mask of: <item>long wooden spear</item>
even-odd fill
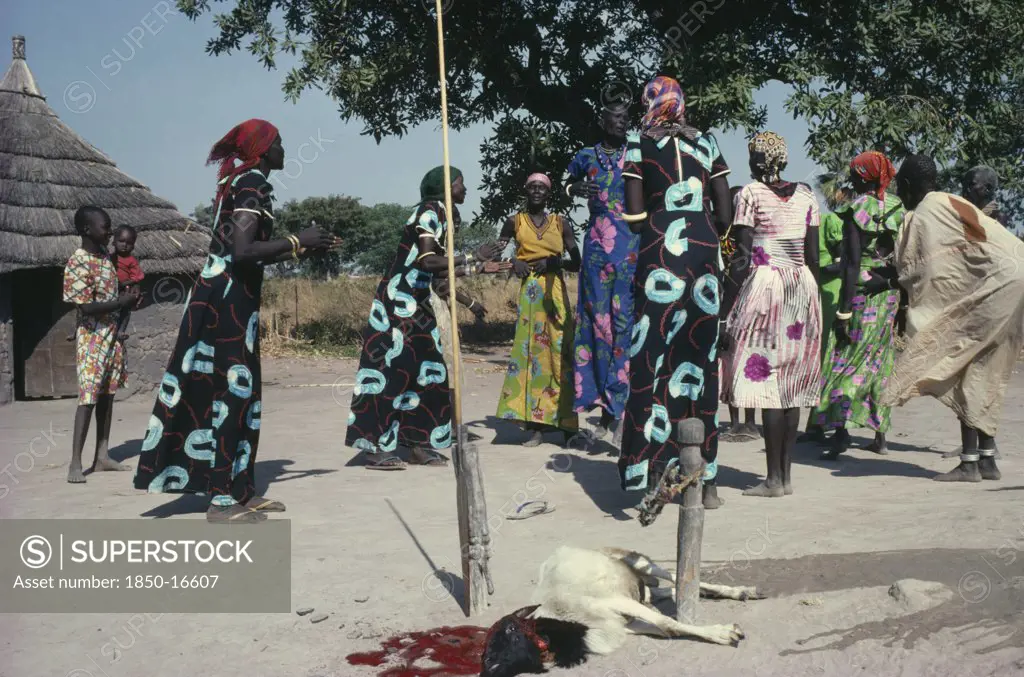
[[[451,365],[452,415],[453,464],[457,483],[457,504],[460,540],[460,552],[463,576],[463,610],[469,616],[479,615],[486,609],[488,593],[494,594],[488,568],[490,538],[488,532],[485,497],[481,471],[476,446],[467,444],[466,433],[462,424],[461,375],[461,352],[456,298],[453,208],[451,190],[443,21],[444,8],[441,0],[436,0],[436,6],[443,148],[446,224],[446,244],[448,263],[449,301],[453,360]]]

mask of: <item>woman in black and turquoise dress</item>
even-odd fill
[[[220,162],[214,226],[207,263],[189,294],[174,349],[168,363],[146,433],[134,481],[135,488],[154,493],[198,493],[212,496],[206,519],[213,522],[254,522],[266,519],[266,513],[285,511],[283,503],[256,495],[254,469],[261,424],[261,377],[259,339],[259,315],[264,265],[324,253],[341,244],[334,236],[314,226],[285,239],[270,240],[273,224],[272,188],[267,179],[271,171],[283,168],[284,152],[279,132],[271,123],[253,118],[238,125],[214,145],[207,163]]]
[[[641,133],[628,135],[625,176],[626,221],[640,237],[634,296],[634,321],[630,357],[630,388],[623,421],[624,434],[618,463],[623,489],[644,491],[655,486],[667,466],[680,455],[675,426],[683,419],[698,418],[704,423],[705,437],[701,450],[706,463],[704,504],[708,509],[720,506],[714,482],[717,471],[717,441],[719,312],[722,296],[719,280],[722,266],[718,233],[725,233],[732,216],[732,202],[726,175],[730,172],[712,135],[702,133],[684,123],[684,96],[677,81],[661,75],[647,84],[642,98],[648,109],[641,123]]]
[[[389,271],[380,282],[371,306],[368,325],[363,332],[363,343],[348,421],[346,444],[363,452],[368,469],[399,470],[407,466],[396,453],[399,446],[410,447],[412,462],[419,465],[446,465],[449,459],[439,452],[451,446],[452,438],[449,376],[438,326],[430,305],[431,282],[436,275],[447,275],[446,226],[443,167],[436,167],[425,175],[420,185],[421,201],[405,225],[398,251]],[[501,252],[496,243],[483,245],[474,255],[456,256],[457,277],[477,268],[477,262],[495,258]],[[462,204],[467,190],[460,170],[450,167],[452,202]],[[491,262],[475,272],[497,272],[499,265]],[[452,221],[457,225],[459,217],[456,209]]]

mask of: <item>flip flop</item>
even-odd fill
[[[393,454],[377,453],[364,453],[367,462],[365,468],[386,471],[406,470],[406,464],[401,458]]]
[[[266,514],[248,508],[242,505],[236,504],[229,506],[210,506],[206,514],[206,518],[209,523],[241,523],[245,524],[261,522],[267,519]]]
[[[513,514],[505,516],[507,520],[524,520],[539,515],[547,514],[553,512],[554,508],[549,506],[548,501],[527,501],[519,506]],[[539,507],[522,514],[523,509],[532,504],[535,504]]]
[[[282,502],[264,497],[256,496],[249,500],[245,505],[248,509],[264,512],[286,512],[285,506]]]
[[[412,450],[411,463],[417,465],[421,465],[439,467],[448,465],[449,459],[440,453],[430,450],[414,447]]]

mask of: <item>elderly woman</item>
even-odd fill
[[[895,169],[887,157],[875,151],[868,151],[854,158],[850,163],[852,187],[859,197],[836,210],[843,223],[843,253],[841,257],[842,289],[826,353],[825,379],[818,406],[812,417],[819,427],[836,429],[830,448],[823,452],[821,459],[833,460],[850,447],[849,426],[866,427],[875,432],[875,441],[869,448],[879,454],[887,454],[885,433],[890,429],[890,408],[879,404],[893,366],[895,352],[894,324],[901,296],[893,283],[879,289],[865,284],[871,280],[871,271],[892,266],[895,241],[905,212],[899,197],[886,191],[895,175]]]
[[[539,446],[546,431],[561,431],[567,439],[578,430],[578,418],[574,408],[574,395],[579,393],[580,384],[578,372],[575,393],[573,387],[573,318],[562,270],[579,271],[580,255],[572,228],[562,217],[545,211],[551,190],[551,180],[544,174],[534,173],[526,181],[526,210],[506,219],[498,243],[503,249],[513,238],[517,244],[513,270],[522,281],[518,306],[518,317],[512,353],[497,410],[497,418],[522,421],[530,435],[524,446]],[[572,260],[567,264],[562,262],[566,251]]]
[[[705,439],[700,450],[706,463],[704,504],[713,509],[721,504],[714,481],[717,473],[718,391],[717,343],[719,339],[720,279],[721,271],[720,236],[725,233],[732,216],[732,202],[726,175],[730,172],[713,135],[704,134],[686,124],[684,97],[678,81],[660,75],[646,85],[642,100],[648,109],[641,122],[641,133],[628,135],[625,171],[626,220],[640,237],[635,294],[634,330],[630,351],[629,394],[624,414],[622,446],[618,464],[623,490],[642,490],[655,487],[666,468],[679,457],[679,442],[675,434],[678,421],[697,417],[705,427]]]
[[[801,407],[813,406],[818,399],[820,380],[821,309],[817,285],[819,245],[818,235],[819,207],[809,186],[781,179],[789,158],[784,138],[770,131],[757,134],[748,145],[753,182],[742,189],[733,223],[737,246],[727,287],[728,328],[726,357],[730,378],[723,390],[723,399],[738,407],[757,407],[763,410],[767,465],[766,481],[743,492],[747,496],[777,497],[793,493],[790,471]]]
[[[450,383],[437,321],[430,307],[431,286],[435,276],[447,274],[444,167],[436,167],[426,174],[420,184],[420,201],[405,225],[396,256],[387,274],[380,281],[371,307],[368,324],[363,333],[363,345],[348,420],[346,444],[362,451],[368,468],[382,470],[404,470],[406,463],[395,453],[400,445],[409,447],[414,465],[444,466],[450,460],[439,452],[452,446]],[[482,245],[475,254],[456,256],[457,276],[465,275],[476,260],[492,260],[500,251],[494,243]],[[462,174],[456,167],[450,167],[451,195],[454,204],[462,204],[467,193]],[[451,221],[456,225],[461,221],[456,207]],[[485,272],[496,272],[496,265]]]
[[[164,375],[142,447],[134,485],[151,493],[180,492],[208,494],[211,498],[207,521],[251,523],[266,519],[266,512],[284,512],[283,503],[256,495],[254,471],[261,424],[261,370],[259,344],[259,315],[264,265],[325,253],[339,244],[337,238],[315,226],[281,239],[271,239],[273,224],[272,187],[268,180],[271,171],[283,168],[284,152],[277,128],[266,120],[252,119],[236,126],[214,145],[207,163],[220,162],[213,231],[208,262],[190,292],[174,349]]]

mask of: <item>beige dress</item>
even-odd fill
[[[908,291],[907,348],[898,356],[883,399],[884,405],[901,405],[914,397],[926,395],[934,397],[953,410],[961,420],[988,435],[996,435],[1006,387],[1024,341],[1024,243],[997,222],[960,197],[941,192],[930,192],[913,212],[908,212],[899,237],[896,253],[901,286]]]

